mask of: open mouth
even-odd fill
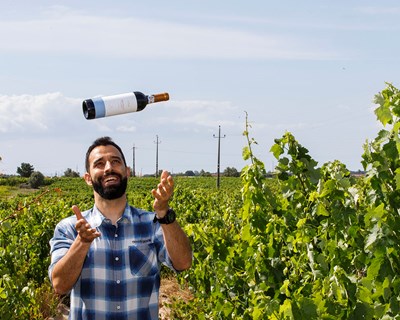
[[[103,182],[104,186],[114,185],[119,183],[120,179],[118,176],[114,175],[109,175],[111,176],[105,176],[107,177],[103,178]]]

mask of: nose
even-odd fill
[[[104,170],[106,172],[108,172],[112,170],[112,163],[109,161],[107,161],[105,165]]]

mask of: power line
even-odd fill
[[[135,171],[136,170],[135,167],[135,150],[136,148],[134,143],[132,150],[133,152],[133,156],[132,171],[132,177],[135,177],[136,176]]]
[[[221,137],[221,126],[219,126],[219,128],[218,137],[216,137],[214,134],[213,137],[216,138],[218,138],[218,156],[217,167],[217,188],[219,188],[220,184],[220,139],[226,137],[226,135],[225,135]]]
[[[158,135],[156,135],[156,141],[153,142],[156,144],[156,169],[155,176],[157,179],[158,175],[158,146],[161,142],[160,140],[159,142]]]

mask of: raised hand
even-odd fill
[[[96,238],[100,236],[100,232],[97,231],[96,228],[91,228],[91,227],[88,222],[84,219],[80,210],[77,205],[73,205],[71,209],[75,214],[77,218],[77,221],[75,227],[77,231],[79,236],[83,242],[90,243]]]
[[[174,182],[172,177],[168,171],[163,171],[161,175],[160,182],[157,187],[157,189],[153,189],[152,194],[155,199],[153,203],[153,207],[159,218],[162,218],[166,213],[169,207],[168,203],[173,194],[174,186]]]

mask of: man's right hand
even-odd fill
[[[91,227],[88,222],[84,219],[80,210],[78,206],[74,205],[73,204],[72,209],[72,210],[75,214],[77,218],[77,221],[75,227],[82,242],[91,243],[93,240],[101,235],[96,229],[97,228],[91,228]]]

